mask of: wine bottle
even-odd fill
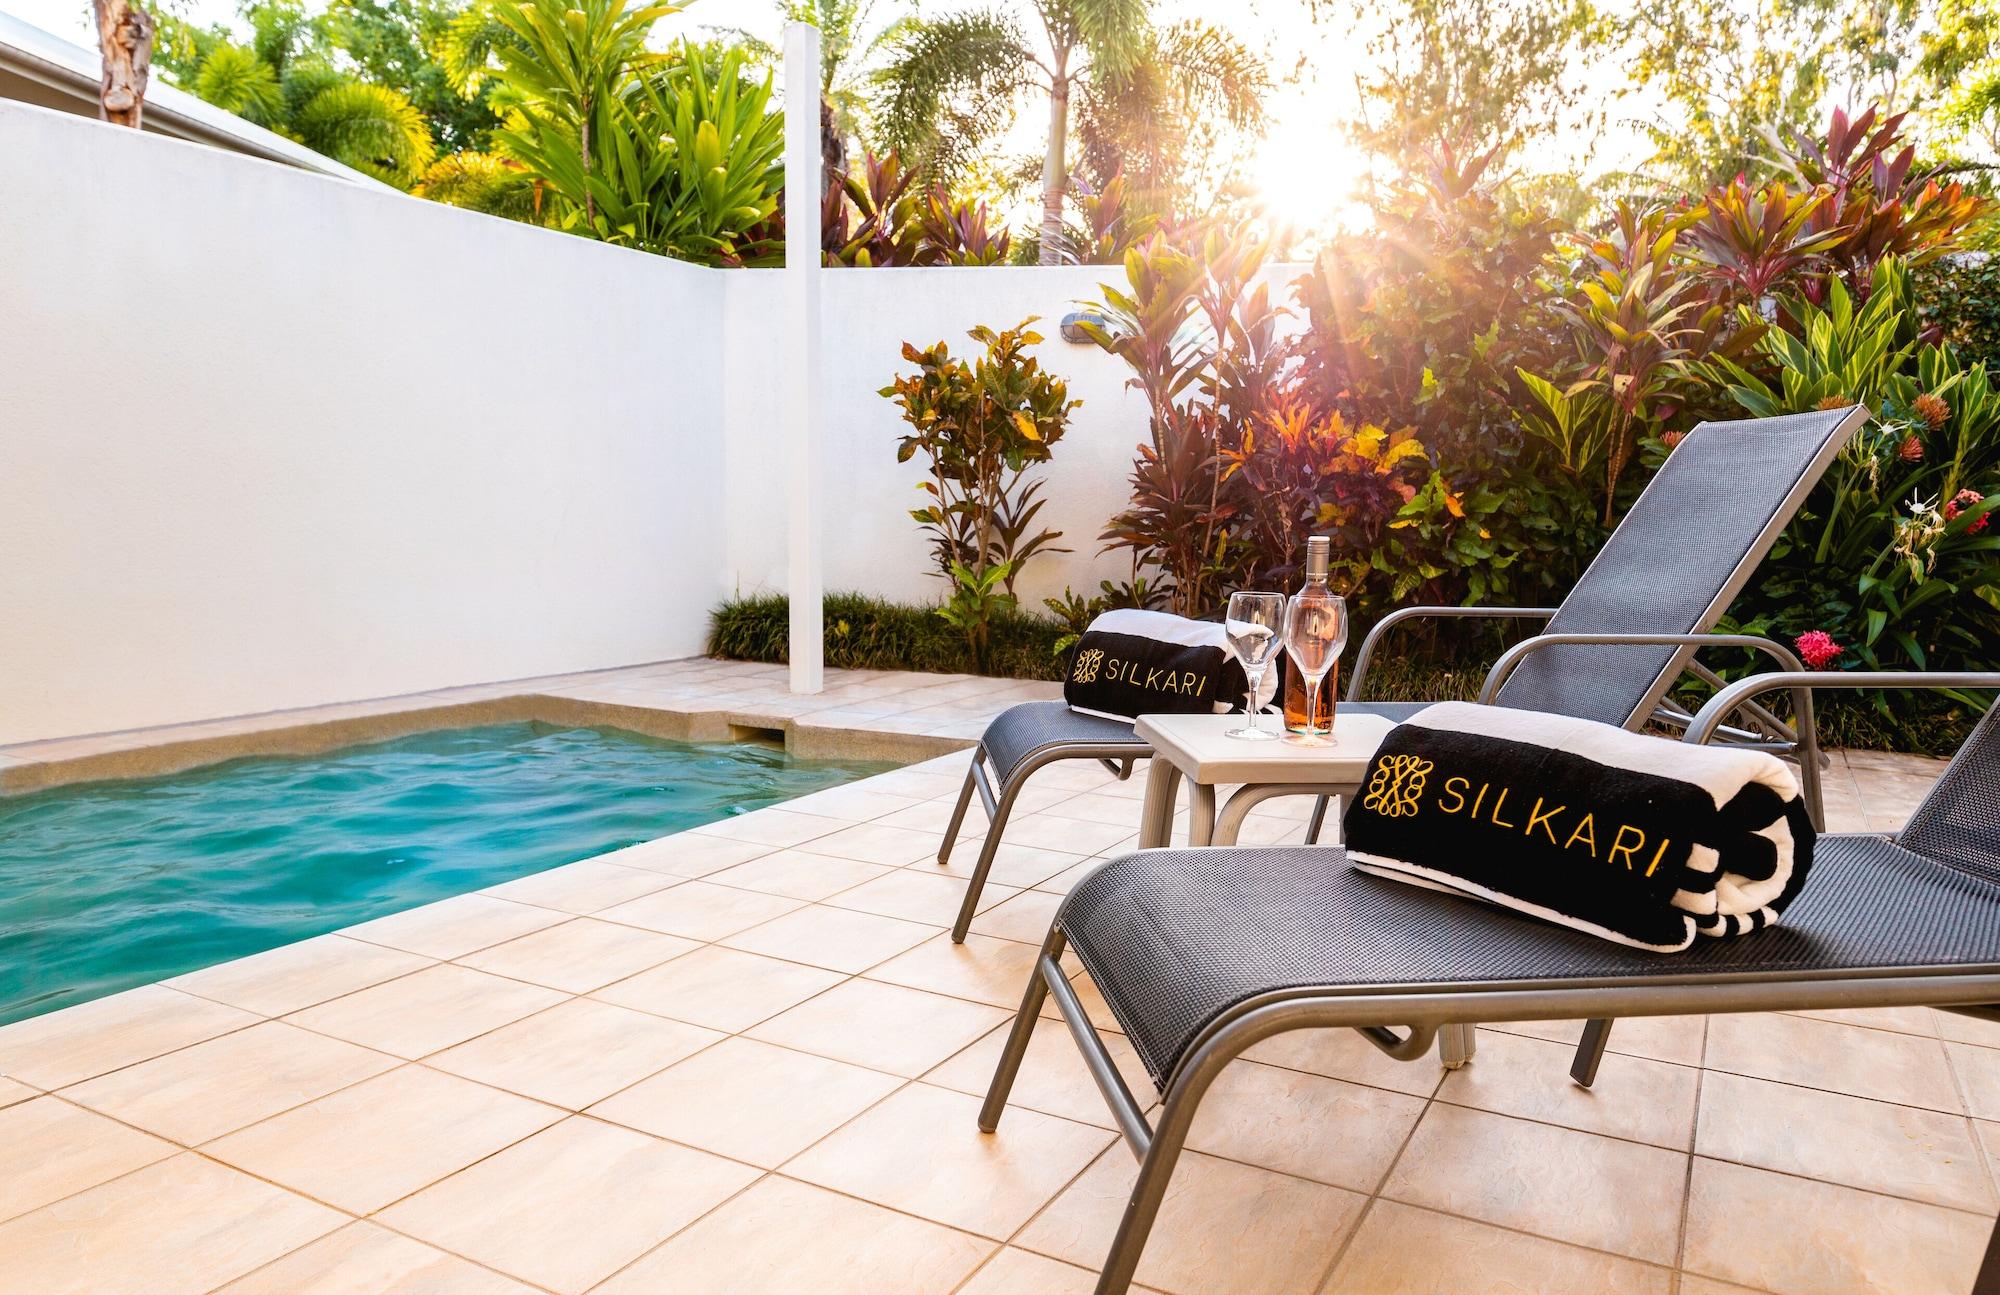
[[[1284,720],[1286,728],[1294,733],[1324,735],[1331,731],[1338,677],[1338,661],[1333,664],[1320,688],[1317,723],[1308,724],[1308,689],[1300,672],[1288,659],[1284,673]],[[1329,585],[1331,537],[1323,535],[1308,537],[1305,567],[1305,583],[1296,598],[1312,600],[1333,598]]]

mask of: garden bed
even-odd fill
[[[897,603],[851,592],[825,598],[825,660],[828,667],[990,675],[1003,678],[1061,680],[1064,663],[1055,646],[1071,630],[1053,618],[1016,612],[1002,614],[994,621],[986,669],[975,664],[962,634],[938,616],[935,607]],[[1864,698],[1824,693],[1817,703],[1823,745],[1947,756],[1963,743],[1976,717],[1963,707],[1924,694],[1894,695],[1886,716]],[[1369,695],[1380,700],[1472,699],[1498,646],[1455,654],[1432,644],[1411,655],[1380,656],[1370,669]],[[710,656],[767,663],[786,663],[790,604],[782,594],[728,600],[712,614],[708,647]],[[1708,693],[1696,687],[1677,694],[1682,704],[1697,709]]]

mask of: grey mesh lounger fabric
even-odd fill
[[[995,1131],[1043,1001],[1052,995],[1142,1169],[1097,1287],[1101,1295],[1126,1291],[1200,1100],[1227,1062],[1264,1038],[1293,1029],[1351,1026],[1399,1060],[1419,1059],[1440,1035],[1471,1022],[1927,1004],[2000,1020],[2000,784],[2000,703],[1994,704],[1898,838],[1842,833],[1821,837],[1813,878],[1778,926],[1728,940],[1701,941],[1687,952],[1651,954],[1498,909],[1363,874],[1348,867],[1338,847],[1251,847],[1137,852],[1109,862],[1077,883],[1056,913],[980,1116],[981,1128]],[[1060,963],[1074,950],[1166,1101],[1151,1126],[1126,1086]],[[1785,675],[1734,684],[1695,717],[1689,740],[1703,740],[1746,697],[1769,687],[1938,686],[1907,675]],[[1997,674],[1933,677],[1949,687],[2000,689]],[[2000,1262],[1979,1288],[2000,1293]]]

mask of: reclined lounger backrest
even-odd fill
[[[1868,416],[1865,407],[1698,425],[1673,451],[1545,627],[1548,633],[1697,633],[1712,630],[1832,460]],[[1499,705],[1571,715],[1623,726],[1649,715],[1693,654],[1692,648],[1559,645],[1531,653],[1505,681],[1494,698]]]
[[[2000,882],[2000,700],[1996,700],[1927,794],[1896,840],[1904,849],[1964,869],[1989,881]]]

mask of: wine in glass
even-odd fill
[[[1309,585],[1289,600],[1285,621],[1285,648],[1307,688],[1307,733],[1289,735],[1287,740],[1299,745],[1322,746],[1335,744],[1330,724],[1324,737],[1310,731],[1319,726],[1319,694],[1326,675],[1339,659],[1348,638],[1348,614],[1344,599],[1325,590],[1324,586]]]
[[[1225,623],[1226,635],[1245,671],[1248,682],[1245,726],[1227,731],[1226,736],[1244,740],[1273,740],[1280,735],[1260,727],[1258,702],[1263,678],[1281,643],[1284,626],[1286,602],[1283,593],[1237,592],[1230,596]]]

